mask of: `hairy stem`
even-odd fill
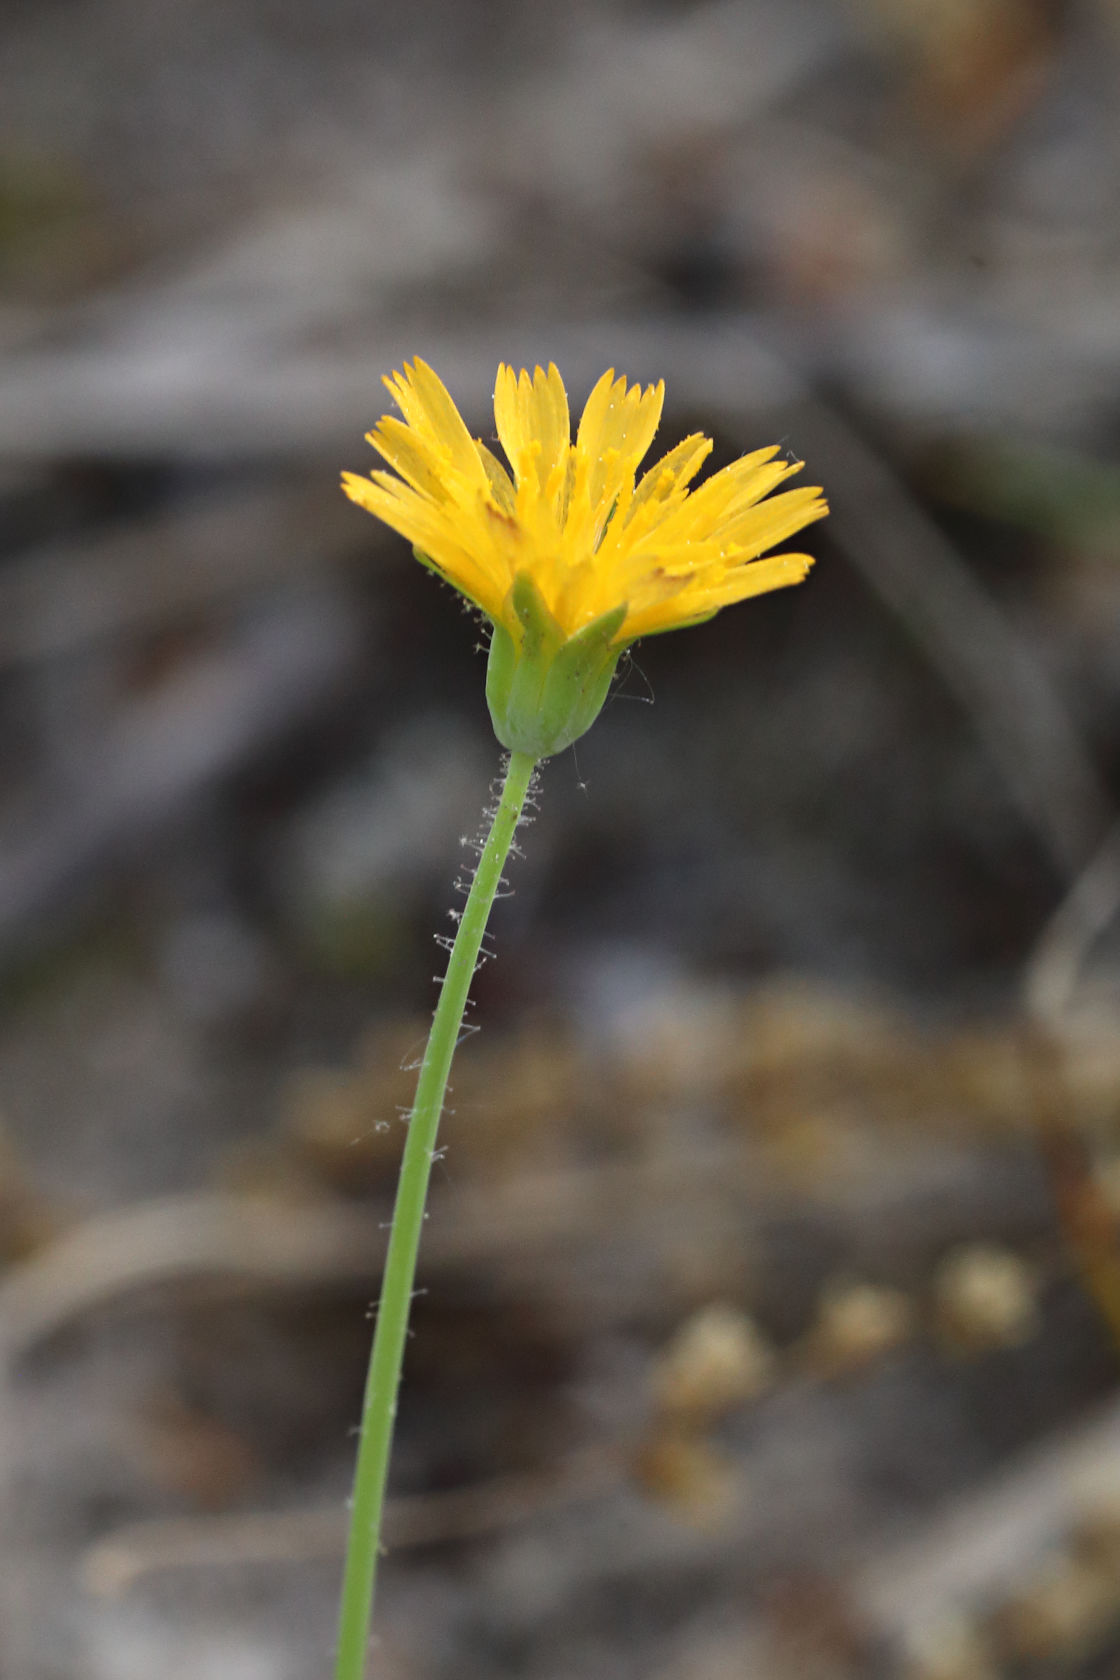
[[[451,1064],[484,933],[536,765],[529,754],[513,753],[509,759],[497,808],[481,855],[451,953],[421,1066],[405,1144],[364,1398],[341,1602],[335,1680],[363,1680],[368,1646],[387,1472],[428,1183]]]

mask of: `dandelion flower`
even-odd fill
[[[498,368],[494,420],[505,463],[469,432],[444,386],[420,358],[385,381],[402,414],[381,418],[369,438],[390,469],[343,477],[348,495],[413,543],[415,554],[486,616],[492,627],[485,691],[496,733],[509,754],[449,954],[409,1117],[364,1398],[339,1617],[335,1680],[364,1680],[390,1452],[427,1190],[452,1063],[487,924],[541,760],[578,739],[596,720],[623,649],[642,636],[698,623],[736,601],[803,580],[812,562],[802,554],[761,555],[828,511],[818,489],[773,492],[798,468],[769,448],[750,455],[691,487],[712,446],[703,435],[691,435],[639,477],[660,419],[664,386],[630,388],[610,370],[593,387],[573,441],[566,392],[555,366],[529,373]],[[755,1388],[764,1381],[765,1350],[749,1349],[739,1325],[738,1364],[753,1353]],[[743,1391],[749,1372],[715,1371],[716,1388]],[[684,1466],[693,1483],[715,1473],[709,1464]]]
[[[384,381],[404,417],[382,417],[368,439],[393,471],[343,475],[345,493],[411,542],[419,558],[481,610],[494,626],[487,693],[499,738],[507,747],[545,757],[583,733],[600,710],[621,651],[640,637],[702,622],[727,605],[804,580],[813,560],[805,554],[761,555],[828,512],[819,488],[803,488],[771,494],[801,466],[778,458],[777,445],[751,453],[691,487],[713,445],[703,434],[690,435],[638,477],[661,417],[664,383],[643,389],[608,370],[588,397],[573,443],[566,390],[555,365],[530,373],[500,366],[494,395],[495,428],[508,465],[470,434],[442,381],[420,357]]]

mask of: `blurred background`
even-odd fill
[[[378,1680],[986,1680],[1116,1673],[1120,1657],[1120,1089],[1117,782],[1120,777],[1120,11],[1111,0],[458,0],[7,1],[0,20],[0,1675],[9,1680],[296,1680],[328,1674],[353,1432],[402,1126],[454,896],[498,761],[483,701],[478,627],[392,536],[338,494],[338,472],[374,464],[362,435],[389,406],[378,378],[419,352],[486,437],[496,363],[557,360],[576,408],[604,367],[668,385],[662,446],[697,428],[715,435],[717,462],[777,441],[831,497],[810,583],[637,648],[594,732],[548,767],[459,1062],[437,1170],[400,1420],[375,1663]]]

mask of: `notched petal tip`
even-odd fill
[[[802,511],[804,525],[815,522],[829,515],[831,506],[820,487],[803,486],[796,492],[787,493],[802,495],[807,499]]]

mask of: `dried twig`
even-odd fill
[[[558,1252],[565,1262],[556,1268],[566,1304],[578,1297],[582,1323],[616,1319],[621,1299],[632,1308],[634,1292],[650,1287],[660,1302],[664,1287],[650,1258],[651,1244],[671,1252],[684,1233],[703,1232],[723,1270],[736,1246],[758,1258],[761,1231],[789,1213],[789,1189],[731,1143],[713,1142],[648,1158],[531,1175],[436,1194],[422,1260],[426,1270],[498,1262],[509,1276],[511,1258],[547,1265]],[[200,1280],[249,1279],[271,1287],[373,1287],[385,1237],[375,1208],[345,1203],[202,1193],[166,1197],[98,1216],[60,1237],[0,1278],[0,1362],[11,1366],[44,1340],[90,1312],[159,1286],[179,1286]],[[1031,1160],[1002,1153],[999,1172],[990,1171],[988,1155],[941,1148],[925,1154],[910,1149],[874,1182],[835,1183],[818,1201],[818,1215],[866,1266],[924,1253],[977,1227],[1016,1236],[1037,1228],[1041,1216]],[[630,1281],[616,1260],[626,1246],[645,1257]],[[604,1287],[598,1245],[606,1233],[614,1259]],[[573,1255],[588,1256],[588,1275],[570,1262]]]
[[[829,531],[861,575],[902,622],[966,710],[1014,800],[1064,879],[1083,867],[1109,821],[1111,800],[1074,726],[1040,664],[951,547],[908,496],[884,463],[832,412],[820,402],[809,401],[797,421],[796,442],[828,484],[834,509]]]
[[[1059,1440],[1046,1442],[980,1491],[957,1499],[912,1542],[893,1546],[857,1574],[850,1585],[855,1603],[884,1632],[904,1638],[918,1627],[933,1625],[973,1607],[986,1607],[1011,1593],[1050,1546],[1061,1540],[1101,1497],[1113,1497],[1120,1484],[1120,1407],[1113,1405],[1093,1421]]]
[[[1073,1001],[1078,979],[1093,945],[1120,910],[1120,821],[1115,823],[1045,925],[1028,962],[1023,983],[1024,1002],[1034,1020],[1058,1027]]]
[[[377,403],[370,371],[399,365],[418,348],[415,333],[405,334],[388,322],[356,329],[343,349],[307,350],[301,336],[287,350],[253,323],[213,322],[213,338],[202,337],[168,365],[152,347],[176,340],[174,312],[161,333],[149,330],[141,347],[125,341],[27,353],[7,369],[0,390],[0,456],[25,461],[74,452],[105,458],[158,452],[186,459],[244,452],[341,454],[369,425]],[[1035,330],[1006,335],[994,350],[988,328],[967,321],[923,319],[910,310],[892,321],[877,303],[872,318],[834,327],[832,344],[784,346],[806,380],[848,368],[866,376],[865,357],[873,349],[875,392],[882,412],[936,427],[957,422],[965,410],[975,426],[1020,427],[1025,409],[1054,436],[1068,430],[1070,415],[1108,409],[1119,369],[1099,345],[1091,357],[1057,325],[1048,343]],[[775,342],[776,327],[761,317],[710,314],[695,322],[673,316],[591,320],[577,327],[549,321],[527,330],[472,328],[468,339],[442,329],[424,332],[420,348],[457,394],[478,393],[477,406],[463,410],[476,426],[488,425],[484,402],[498,361],[558,360],[570,387],[590,386],[606,359],[636,377],[666,377],[674,403],[685,409],[711,406],[726,391],[736,413],[756,412],[788,393],[792,379],[761,346]],[[216,358],[212,340],[238,346]]]
[[[96,1542],[81,1559],[81,1578],[86,1590],[99,1596],[118,1597],[152,1574],[189,1568],[225,1568],[307,1561],[319,1557],[340,1557],[345,1539],[345,1515],[338,1506],[325,1508],[146,1520],[127,1525]],[[443,1492],[392,1499],[386,1507],[385,1536],[389,1551],[474,1537],[503,1530],[557,1508],[601,1497],[612,1490],[624,1472],[623,1458],[609,1448],[590,1447],[547,1470],[521,1475],[500,1476],[487,1482]]]
[[[186,613],[260,593],[315,574],[354,535],[350,509],[325,486],[292,490],[276,485],[216,496],[82,538],[58,542],[8,562],[0,576],[0,667],[68,654],[125,633],[164,628]]]
[[[64,799],[44,799],[36,818],[0,836],[0,960],[19,950],[32,923],[65,912],[95,874],[125,846],[160,829],[202,793],[328,701],[343,684],[359,646],[355,627],[337,597],[321,592],[272,605],[231,636],[175,673],[157,692],[127,702],[87,746]]]

